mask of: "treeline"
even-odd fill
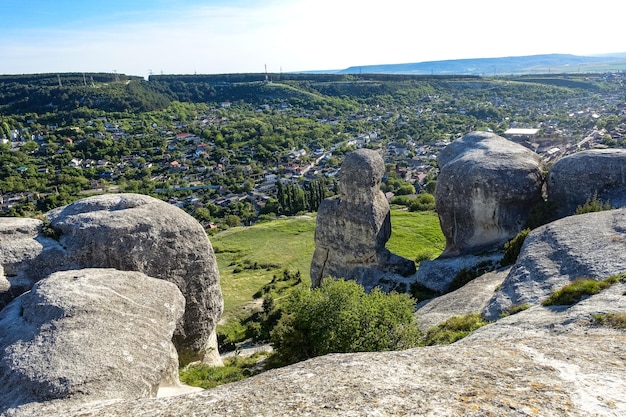
[[[312,211],[316,211],[321,203],[329,193],[327,186],[321,180],[315,180],[310,182],[307,186],[303,188],[296,184],[291,183],[283,184],[279,181],[277,184],[277,198],[278,206],[276,212],[280,215],[294,215],[301,212]]]
[[[44,113],[52,111],[71,112],[82,108],[99,110],[109,112],[120,112],[129,111],[140,112],[164,109],[175,99],[175,95],[158,89],[158,86],[153,86],[142,80],[130,80],[126,82],[99,83],[95,84],[90,82],[83,84],[82,77],[71,85],[55,83],[49,78],[42,79],[26,77],[22,80],[0,80],[0,111],[5,114]]]
[[[178,81],[189,83],[208,83],[214,85],[226,85],[230,83],[242,83],[259,82],[270,81],[274,82],[283,81],[337,82],[358,80],[371,81],[407,81],[414,80],[418,81],[433,80],[474,79],[480,78],[478,76],[462,75],[422,75],[400,74],[358,74],[312,73],[266,73],[238,73],[234,74],[174,75],[152,75],[147,79],[151,82],[157,82],[172,83]]]
[[[18,84],[34,86],[73,86],[88,85],[92,83],[101,83],[124,82],[131,80],[142,80],[142,77],[136,76],[129,76],[124,74],[108,73],[44,73],[42,74],[3,75],[0,75],[0,86],[12,84]]]

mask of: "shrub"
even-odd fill
[[[401,196],[395,196],[391,198],[390,203],[391,204],[395,204],[397,205],[408,206],[414,198],[404,195]]]
[[[515,263],[521,251],[521,249],[530,230],[528,227],[519,233],[513,238],[504,244],[504,254],[500,264],[503,267]]]
[[[591,279],[578,279],[551,294],[547,299],[542,302],[542,305],[546,306],[563,305],[573,305],[580,301],[585,297],[593,295],[610,286],[612,283],[605,281],[599,281]]]
[[[626,313],[623,313],[613,313],[594,315],[594,324],[602,325],[610,327],[617,329],[626,329]]]
[[[578,279],[566,285],[552,294],[541,303],[545,306],[556,305],[572,305],[580,301],[585,297],[593,295],[619,282],[626,283],[626,273],[614,275],[600,281],[591,279]]]
[[[485,260],[472,267],[468,268],[462,268],[455,276],[446,291],[451,292],[462,287],[474,279],[488,272],[492,271],[496,268],[490,260]]]
[[[477,329],[489,323],[483,319],[480,313],[472,313],[462,316],[455,316],[450,318],[444,322],[428,330],[423,340],[423,344],[427,346],[450,344],[467,336]]]
[[[509,309],[501,314],[501,318],[516,314],[527,309],[531,307],[531,305],[526,303],[522,303],[520,304],[516,304],[512,305]]]
[[[416,258],[415,256],[414,262],[417,264],[421,263],[422,261],[429,260],[433,259],[436,255],[436,251],[429,249],[427,250],[423,250],[417,253]]]
[[[41,233],[46,236],[55,240],[59,241],[62,234],[63,233],[59,230],[54,228],[51,223],[50,219],[46,217],[40,217],[43,223],[41,229]]]
[[[409,211],[430,211],[435,210],[435,199],[433,195],[428,193],[420,193],[416,198],[410,201],[408,205]]]
[[[218,367],[202,364],[195,364],[189,365],[179,371],[180,380],[184,383],[193,386],[209,389],[224,384],[238,381],[249,377],[261,372],[262,368],[258,366],[260,354],[256,354],[248,358],[235,357],[226,359],[223,367]]]
[[[384,351],[412,347],[418,345],[419,333],[413,319],[414,302],[408,294],[384,293],[377,289],[369,293],[365,292],[362,286],[353,281],[326,279],[320,288],[311,289],[301,288],[290,294],[283,305],[283,314],[271,333],[271,342],[275,352],[269,360],[272,366],[281,366],[333,352]]]
[[[580,214],[610,210],[613,209],[608,202],[604,202],[599,199],[596,191],[592,198],[586,200],[585,204],[581,206],[577,207],[575,214],[579,215]]]

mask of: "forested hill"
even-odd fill
[[[490,83],[487,79],[473,75],[447,75],[365,74],[264,74],[260,73],[205,75],[151,75],[147,81],[141,77],[118,74],[90,73],[67,73],[63,74],[0,75],[0,114],[13,115],[32,113],[73,112],[84,110],[95,110],[107,112],[141,112],[165,109],[173,102],[208,103],[237,102],[241,101],[253,104],[283,103],[316,110],[326,107],[344,107],[356,101],[376,98],[378,104],[390,101],[413,101],[438,92],[469,88],[476,83]],[[531,83],[538,83],[586,89],[599,89],[599,83],[579,77],[545,75],[521,76],[507,79]]]
[[[144,111],[161,109],[169,105],[172,98],[145,82],[142,77],[113,73],[57,73],[51,74],[10,75],[0,76],[0,114],[46,113],[52,111],[72,111],[80,108],[97,109],[105,111]]]
[[[66,73],[62,74],[0,75],[0,114],[9,115],[66,111],[74,111],[82,109],[99,110],[107,112],[139,112],[165,109],[174,101],[198,103],[214,103],[242,101],[255,104],[271,102],[287,102],[291,104],[317,108],[344,96],[363,97],[392,94],[406,87],[406,82],[417,82],[426,86],[436,83],[469,78],[462,76],[449,76],[443,77],[373,74],[362,76],[326,74],[243,74],[197,75],[169,75],[151,76],[147,81],[140,77],[117,74]]]

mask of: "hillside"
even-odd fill
[[[256,294],[272,281],[274,275],[282,276],[284,269],[294,273],[300,271],[304,285],[310,285],[309,269],[314,249],[315,216],[308,215],[281,219],[248,227],[235,227],[211,237],[218,263],[225,306],[223,324],[236,317],[241,318],[248,314]],[[436,213],[432,212],[410,212],[399,210],[392,210],[392,236],[386,246],[393,252],[410,259],[424,256],[435,257],[442,251],[445,244]],[[281,284],[276,292],[279,296],[283,288],[288,288],[288,284]]]
[[[338,71],[339,74],[352,74],[373,73],[386,74],[461,75],[498,75],[552,73],[565,73],[611,71],[622,70],[626,68],[626,58],[623,56],[581,56],[565,54],[546,54],[539,55],[491,58],[461,59],[398,64],[354,66]]]

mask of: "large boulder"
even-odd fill
[[[492,133],[484,132],[473,132],[451,143],[439,154],[438,161],[440,172],[438,178],[435,199],[441,227],[446,240],[446,248],[441,256],[445,257],[476,253],[502,244],[517,234],[523,227],[531,208],[542,200],[543,166],[540,157],[528,149]]]
[[[558,416],[577,417],[626,415],[626,332],[592,324],[598,314],[614,313],[626,311],[625,284],[621,284],[565,310],[538,306],[483,327],[470,336],[451,345],[419,348],[395,352],[332,354],[263,373],[252,378],[194,394],[176,397],[103,402],[72,406],[62,404],[45,404],[8,413],[9,417],[31,417],[45,415],[61,415],[69,417],[192,416],[275,416],[298,415],[323,416],[488,416]]]
[[[318,210],[315,237],[316,246],[311,266],[311,277],[313,286],[320,286],[323,278],[329,276],[356,280],[368,289],[381,284],[381,280],[402,280],[416,271],[412,261],[391,253],[385,246],[391,235],[390,208],[386,198],[380,189],[380,184],[385,171],[384,161],[377,151],[361,149],[347,155],[342,165],[339,180],[339,193],[337,197],[324,200]]]
[[[151,278],[139,272],[127,272],[110,269],[86,269],[58,272],[38,282],[32,290],[15,299],[0,312],[0,411],[26,403],[65,399],[84,402],[118,398],[135,398],[155,396],[160,384],[173,385],[178,383],[178,359],[171,338],[177,323],[184,313],[184,298],[175,285],[163,280]]]
[[[603,279],[626,271],[626,230],[623,225],[626,224],[626,208],[566,217],[533,230],[526,238],[519,257],[501,286],[495,293],[484,312],[485,317],[493,320],[512,306],[523,304],[536,304],[548,297],[551,293],[578,278]]]
[[[142,272],[152,277],[164,279],[176,284],[186,298],[186,311],[174,334],[174,341],[183,362],[200,358],[209,363],[220,364],[215,328],[223,309],[223,300],[219,283],[219,271],[211,244],[202,226],[192,217],[179,208],[152,197],[136,194],[110,194],[87,198],[46,213],[44,221],[33,219],[2,219],[0,239],[0,262],[4,268],[3,287],[8,287],[1,296],[7,300],[28,289],[42,277],[54,271],[89,268],[114,268],[120,270]]]
[[[558,218],[574,214],[577,208],[595,197],[605,203],[609,203],[613,208],[626,207],[626,149],[600,149],[579,152],[562,158],[553,165],[548,174],[547,183],[548,201],[554,204]]]

